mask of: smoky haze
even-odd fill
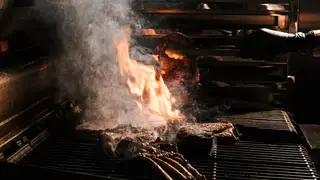
[[[153,120],[154,123],[164,124],[165,122],[163,118],[153,114],[143,115],[136,105],[135,98],[129,91],[126,82],[126,78],[121,77],[117,60],[115,47],[113,43],[112,38],[122,33],[123,28],[129,24],[139,27],[143,20],[130,10],[130,1],[126,0],[38,0],[37,7],[41,17],[56,23],[59,36],[61,43],[59,47],[61,54],[56,60],[58,83],[62,92],[67,92],[72,99],[79,100],[84,110],[84,116],[82,120],[85,125],[84,128],[93,129],[101,129],[113,127],[119,123],[128,123],[145,127],[153,124],[147,121]],[[146,61],[150,61],[151,57],[148,50],[140,47],[135,47],[133,54],[140,57]]]

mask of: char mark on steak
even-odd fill
[[[205,179],[205,176],[201,175],[198,171],[189,164],[182,154],[189,156],[208,156],[215,148],[217,143],[228,144],[234,144],[239,138],[239,134],[234,126],[229,123],[199,123],[197,124],[188,124],[178,129],[176,136],[175,141],[171,142],[166,142],[161,136],[165,137],[168,131],[164,131],[164,128],[158,128],[154,131],[151,131],[141,128],[134,127],[130,125],[122,125],[112,129],[107,129],[101,133],[100,140],[101,146],[105,155],[108,157],[113,157],[120,158],[125,165],[130,167],[124,169],[130,169],[133,175],[141,172],[141,167],[148,169],[150,170],[145,172],[155,172],[148,175],[153,178],[157,174],[160,179]]]
[[[196,156],[205,156],[209,155],[211,151],[215,148],[217,144],[233,144],[239,140],[239,134],[235,127],[230,123],[199,123],[195,124],[190,124],[186,126],[181,128],[177,134],[176,139],[177,146],[180,153],[187,155]]]
[[[165,142],[161,137],[157,137],[151,132],[141,128],[137,128],[130,126],[121,126],[113,129],[109,129],[103,132],[100,137],[100,143],[105,154],[109,157],[116,157],[122,159],[124,163],[125,169],[129,170],[130,175],[146,175],[141,172],[141,168],[145,172],[153,172],[147,176],[158,179],[169,179],[167,180],[176,179],[188,180],[195,179],[206,179],[205,176],[201,175],[196,169],[192,167],[188,161],[179,153],[175,143]],[[149,168],[149,171],[144,170]]]

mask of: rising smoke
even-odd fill
[[[55,21],[58,25],[59,38],[61,41],[61,52],[63,52],[56,61],[58,81],[61,91],[66,92],[72,98],[80,101],[85,110],[83,120],[89,129],[102,129],[117,125],[117,123],[130,123],[133,125],[145,126],[147,120],[152,119],[159,123],[165,123],[164,119],[160,117],[151,117],[142,116],[140,110],[136,105],[135,98],[129,91],[126,84],[126,79],[120,76],[119,68],[116,56],[116,50],[112,38],[122,34],[123,27],[129,24],[133,25],[137,28],[144,21],[130,10],[130,0],[40,0],[37,3],[37,8],[42,17]],[[145,56],[149,62],[151,56],[146,53],[141,47],[135,47],[136,51],[132,54],[136,56]]]

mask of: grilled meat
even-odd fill
[[[156,140],[156,136],[151,132],[145,129],[141,128],[134,127],[131,125],[120,125],[115,128],[111,129],[107,129],[103,131],[102,132],[100,136],[100,143],[104,152],[108,157],[119,156],[119,154],[123,155],[124,157],[125,153],[124,150],[121,150],[122,147],[126,145],[129,146],[125,148],[128,148],[132,146],[132,148],[137,148],[134,146],[141,146],[145,143],[148,143]],[[138,148],[143,150],[143,147]]]
[[[181,128],[177,134],[176,138],[176,142],[180,153],[193,156],[198,155],[203,155],[208,156],[211,151],[218,143],[227,144],[232,144],[239,140],[239,134],[233,125],[229,123],[205,123],[199,124],[189,125]]]
[[[125,161],[124,166],[131,166],[125,169],[131,169],[131,173],[140,174],[142,169],[153,167],[150,171],[144,171],[147,172],[155,172],[158,174],[148,174],[154,179],[168,179],[166,180],[177,179],[185,180],[192,179],[206,179],[198,171],[193,168],[183,156],[177,152],[178,149],[174,143],[167,143],[161,137],[155,138],[154,134],[144,129],[139,128],[135,128],[129,125],[118,127],[113,129],[109,129],[103,132],[100,137],[100,142],[105,154],[110,157],[117,157]]]

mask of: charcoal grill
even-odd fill
[[[255,126],[258,130],[269,129],[269,135],[270,143],[255,141],[254,138],[248,138],[239,142],[234,145],[218,145],[213,152],[211,157],[203,158],[187,157],[191,164],[209,179],[309,179],[318,179],[319,175],[312,161],[303,145],[298,140],[292,141],[297,135],[293,129],[291,124],[286,122],[282,111],[266,111],[268,112],[251,113],[243,115],[223,116],[222,118],[234,119],[233,123],[245,127],[244,118],[249,119],[268,119],[278,121],[287,125],[288,128],[272,128],[263,125]],[[72,130],[63,126],[56,126],[60,129],[48,129],[42,132],[28,143],[24,145],[18,153],[14,153],[6,158],[10,165],[13,165],[37,169],[37,173],[50,170],[56,172],[51,176],[63,176],[59,173],[70,173],[78,175],[83,175],[82,178],[115,179],[130,179],[121,171],[117,168],[120,161],[116,158],[112,159],[107,159],[97,152],[100,151],[97,145],[98,139],[100,132],[96,131],[78,130],[79,131]],[[280,143],[271,131],[288,131],[290,137]],[[245,134],[251,132],[241,129],[241,133]],[[31,170],[23,175],[25,176],[32,175]],[[12,171],[8,167],[7,176]],[[146,176],[139,179],[148,179]]]
[[[198,93],[202,94],[207,104],[214,103],[210,95],[214,94],[220,97],[241,94],[250,94],[243,101],[256,100],[274,105],[279,104],[279,95],[288,89],[286,85],[288,78],[287,59],[276,59],[277,62],[242,60],[234,58],[237,52],[236,45],[242,35],[258,28],[267,27],[295,33],[298,28],[298,0],[263,0],[254,2],[250,0],[206,1],[180,1],[168,2],[160,1],[144,1],[135,5],[136,10],[144,15],[148,19],[159,23],[150,25],[143,28],[154,28],[158,32],[169,32],[180,31],[186,34],[195,42],[195,46],[188,49],[177,49],[183,52],[189,52],[200,67],[202,90]],[[51,66],[46,63],[46,68],[37,68],[37,73],[33,73],[25,79],[19,78],[24,82],[29,82],[40,77],[44,85],[39,83],[39,89],[45,91],[44,95],[34,92],[38,98],[51,94],[45,103],[38,104],[31,100],[24,104],[17,106],[18,102],[14,102],[16,109],[10,110],[5,117],[0,116],[0,154],[1,176],[10,178],[26,176],[48,178],[72,177],[76,179],[130,179],[117,168],[118,159],[106,159],[98,153],[97,141],[99,132],[95,131],[75,131],[73,121],[65,106],[66,101],[56,103],[51,96],[54,90],[43,90],[53,83],[48,76]],[[215,121],[230,122],[236,125],[242,135],[241,141],[232,146],[220,145],[214,150],[212,157],[203,158],[187,157],[191,164],[209,179],[320,179],[319,175],[306,149],[295,126],[284,111],[275,110],[237,115],[233,114],[216,117]],[[160,43],[161,38],[168,34],[144,35],[135,32],[134,36],[138,44],[153,48]],[[263,3],[283,5],[285,9],[281,12],[256,8]],[[209,12],[200,12],[193,7],[198,7],[199,3],[207,3],[212,7],[217,7]],[[216,88],[216,82],[224,82],[229,86]],[[220,62],[213,56],[223,56],[224,60]],[[19,88],[10,89],[29,89],[19,83]],[[178,9],[179,11],[166,11],[165,8]],[[13,101],[11,97],[7,99],[2,104]],[[202,33],[202,29],[209,30],[210,34]],[[224,11],[223,7],[233,7]],[[3,85],[0,90],[6,90]],[[186,21],[186,17],[193,19]],[[148,179],[146,176],[139,179]],[[252,84],[260,86],[247,86]],[[26,103],[30,108],[25,108]]]

